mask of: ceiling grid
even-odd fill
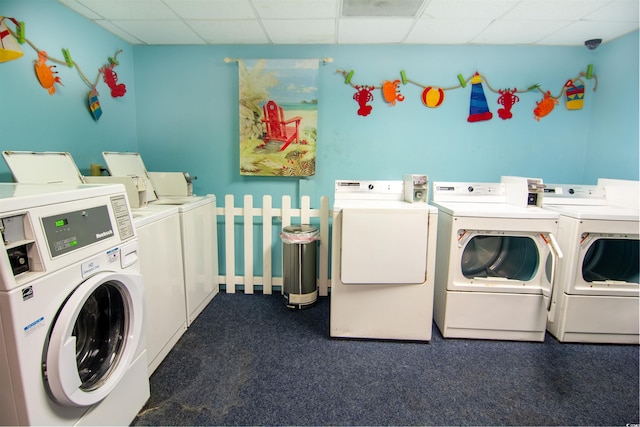
[[[56,0],[132,44],[151,45],[244,44],[414,44],[579,46],[589,39],[600,38],[604,43],[639,29],[639,0],[108,0]]]

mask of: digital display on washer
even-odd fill
[[[68,224],[68,221],[65,217],[64,219],[60,219],[55,221],[55,225],[56,227],[60,227],[64,226]]]
[[[102,240],[112,237],[114,233],[107,205],[99,206],[43,218],[41,219],[50,252],[52,258],[89,245]]]

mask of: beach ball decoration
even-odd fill
[[[445,96],[442,88],[429,86],[423,90],[421,97],[422,101],[424,105],[430,108],[435,108],[440,106],[444,100]]]

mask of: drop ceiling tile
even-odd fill
[[[491,22],[491,20],[453,20],[447,19],[437,20],[427,18],[418,20],[406,39],[405,43],[444,44],[464,44],[468,43],[484,30]]]
[[[188,21],[188,25],[208,43],[213,44],[261,44],[270,43],[264,31],[257,20],[236,20],[206,21]]]
[[[243,19],[255,19],[255,14],[248,0],[164,0],[167,5],[178,15],[184,19],[190,20],[232,19],[236,20]]]
[[[113,23],[135,37],[147,44],[172,45],[183,44],[204,44],[204,41],[198,36],[182,21],[138,21],[128,20],[124,21],[114,20]]]
[[[75,0],[57,0],[61,3],[65,5],[71,9],[79,13],[87,18],[92,20],[95,19],[101,19],[101,16],[77,1]]]
[[[373,18],[369,19],[359,18],[343,18],[339,20],[338,43],[343,44],[374,44],[399,43],[405,38],[409,31],[414,20],[406,18],[398,19]]]
[[[539,21],[517,20],[497,20],[492,23],[473,40],[472,43],[504,45],[532,44],[544,37],[568,25],[571,21],[545,21],[543,25]]]
[[[110,0],[106,1],[102,0],[79,0],[79,2],[106,19],[115,20],[137,20],[176,19],[177,15],[160,0]]]
[[[422,16],[441,19],[472,20],[495,19],[503,15],[516,5],[518,1],[512,0],[432,0],[425,9]]]
[[[128,42],[132,44],[145,44],[141,40],[133,36],[121,28],[115,25],[111,21],[103,20],[94,20],[94,22],[107,30],[113,34]]]
[[[260,17],[264,19],[290,19],[294,18],[309,19],[336,19],[338,12],[338,0],[307,0],[303,1],[297,0],[253,0],[253,4]]]
[[[639,23],[640,5],[638,0],[616,0],[610,2],[605,6],[593,13],[586,16],[585,19],[590,20],[601,21],[624,22],[632,22]]]
[[[578,21],[567,26],[561,29],[547,37],[542,38],[539,43],[542,45],[583,45],[584,41],[596,38],[601,38],[604,43],[631,32],[638,29],[638,25],[633,23],[621,23],[613,27],[604,22],[590,21]]]
[[[579,19],[604,6],[612,0],[523,0],[502,17],[503,19],[522,20],[541,20],[548,21],[574,20]]]
[[[273,43],[280,44],[289,44],[292,40],[296,40],[296,44],[330,44],[335,42],[335,20],[331,19],[318,19],[316,20],[264,20],[263,25]]]

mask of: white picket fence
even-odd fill
[[[291,196],[282,196],[282,208],[274,208],[272,204],[272,197],[268,195],[262,197],[262,208],[253,208],[253,195],[244,195],[244,204],[241,208],[234,206],[234,195],[225,195],[224,206],[217,208],[217,215],[224,218],[224,256],[225,274],[219,276],[219,283],[225,285],[227,293],[236,293],[236,285],[241,285],[244,294],[253,294],[257,285],[261,286],[263,294],[272,294],[275,286],[282,290],[283,277],[273,277],[272,249],[274,229],[278,228],[277,232],[292,224],[292,218],[299,218],[294,224],[309,224],[312,218],[319,218],[319,230],[320,238],[318,250],[319,256],[317,267],[318,278],[317,280],[319,296],[328,296],[329,280],[329,198],[325,196],[320,197],[320,209],[311,209],[309,196],[301,197],[300,208],[291,209]],[[236,217],[243,217],[243,233],[244,275],[236,275],[235,266],[235,225]],[[262,223],[262,276],[254,276],[254,225]],[[274,217],[278,220],[274,225]]]

